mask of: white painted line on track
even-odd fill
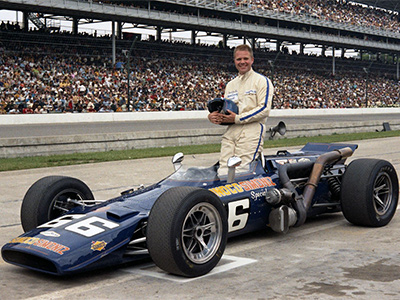
[[[229,256],[230,255],[224,255],[221,260],[221,261],[217,267],[209,273],[203,276],[194,278],[185,278],[164,273],[152,263],[135,267],[131,269],[124,269],[123,271],[137,276],[126,276],[102,281],[101,283],[97,282],[87,284],[77,287],[69,288],[29,298],[25,300],[49,300],[69,298],[73,299],[73,294],[86,294],[97,289],[115,285],[128,281],[132,281],[141,276],[149,276],[160,279],[168,280],[180,283],[188,282],[206,277],[230,270],[239,267],[256,262],[256,260],[252,259]],[[224,260],[231,261],[224,264]],[[149,268],[155,271],[148,270]]]
[[[124,269],[123,272],[128,272],[133,274],[144,275],[161,279],[168,280],[180,283],[185,283],[196,280],[200,279],[220,273],[228,271],[232,269],[256,262],[257,260],[246,258],[237,257],[228,255],[223,255],[222,259],[216,267],[210,272],[205,275],[199,277],[191,278],[182,277],[169,274],[161,270],[152,263],[150,263],[145,266],[136,267],[128,269]],[[231,262],[225,262],[229,260]]]

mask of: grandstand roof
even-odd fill
[[[383,8],[394,11],[400,11],[400,4],[398,0],[355,0],[354,2],[362,3],[368,5],[376,7]]]

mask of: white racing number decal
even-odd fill
[[[66,227],[65,229],[69,231],[77,233],[87,237],[91,237],[101,233],[105,231],[104,227],[111,229],[115,228],[119,226],[118,224],[111,221],[94,216],[71,225]]]
[[[67,224],[74,220],[82,218],[86,216],[85,214],[76,214],[72,215],[65,215],[50,221],[39,226],[37,227],[40,228],[56,228]]]
[[[246,226],[248,218],[249,212],[248,214],[248,209],[250,205],[250,202],[248,198],[240,200],[239,200],[228,203],[228,232],[236,231],[242,229]]]
[[[108,229],[113,229],[120,225],[116,223],[96,216],[93,216],[68,226],[64,229],[87,237],[92,237],[105,231]],[[38,226],[38,228],[52,228],[59,227],[65,225],[74,220],[79,219],[87,215],[67,215],[58,218],[47,223]]]

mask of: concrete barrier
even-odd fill
[[[173,130],[145,132],[133,132],[106,134],[95,134],[39,137],[13,138],[4,138],[0,139],[0,158],[46,155],[85,152],[107,151],[112,150],[142,149],[154,147],[182,146],[186,145],[207,144],[220,143],[222,133],[224,132],[225,128],[214,128],[212,129],[197,129],[181,130],[177,131]],[[288,138],[306,136],[311,136],[335,134],[359,132],[370,132],[383,129],[382,125],[382,121],[366,121],[364,122],[346,122],[322,124],[301,124],[288,127],[285,137]],[[396,119],[387,119],[392,130],[400,130],[400,120]],[[283,138],[277,134],[275,138]]]
[[[8,138],[0,139],[0,158],[46,155],[87,152],[95,152],[115,150],[141,149],[155,147],[182,146],[184,145],[205,144],[218,143],[224,129],[218,129],[208,130],[196,130],[198,129],[176,131],[172,130],[167,131],[137,132],[133,132],[106,134],[94,134],[78,135],[56,136],[17,138]]]
[[[168,112],[130,112],[108,113],[71,113],[59,114],[55,113],[28,115],[24,114],[18,115],[0,115],[0,125],[38,124],[71,123],[100,122],[142,121],[149,120],[166,120],[189,119],[205,119],[208,113],[207,111],[170,111]],[[347,109],[275,109],[270,112],[270,117],[281,117],[327,115],[347,115],[380,114],[396,114],[400,113],[400,108],[351,108]]]
[[[285,135],[285,137],[289,138],[294,137],[303,137],[323,135],[340,134],[348,133],[367,132],[373,132],[377,130],[379,131],[383,130],[383,121],[356,121],[354,122],[348,122],[326,123],[307,124],[297,125],[288,129]],[[390,125],[391,130],[400,130],[400,119],[388,119],[387,121]]]

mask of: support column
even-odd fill
[[[117,24],[117,31],[116,36],[117,34],[117,39],[121,40],[122,38],[122,33],[123,25],[121,21],[118,21]]]
[[[163,28],[161,26],[157,26],[156,31],[156,41],[160,42],[161,40],[161,35]]]
[[[280,41],[278,40],[276,44],[276,51],[279,52],[280,52],[280,48],[281,48],[282,41]]]
[[[72,23],[72,33],[75,35],[79,34],[78,33],[78,25],[79,19],[75,17],[74,16]]]
[[[300,54],[303,55],[304,55],[304,44],[302,43],[300,43]]]
[[[347,49],[343,47],[342,49],[341,58],[344,59],[345,55]]]
[[[227,47],[228,35],[227,34],[223,34],[223,48],[226,48]]]
[[[332,56],[333,54],[332,61],[332,74],[334,77],[336,73],[335,72],[335,47],[332,47]]]
[[[197,34],[195,30],[192,30],[191,33],[191,45],[195,45],[196,43],[196,38]]]
[[[322,45],[321,53],[322,57],[326,57],[326,46],[324,45]]]
[[[28,32],[29,30],[29,23],[28,14],[27,12],[23,12],[23,30],[24,32]]]
[[[112,26],[112,67],[114,67],[116,62],[116,46],[115,29],[115,21],[113,21],[111,22]]]

